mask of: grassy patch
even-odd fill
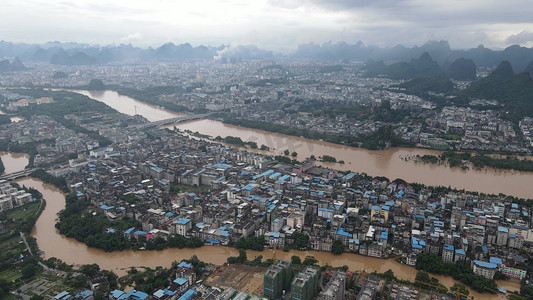
[[[23,219],[27,219],[28,217],[35,216],[38,210],[40,205],[40,201],[35,201],[14,209],[10,210],[6,212],[5,213],[6,216],[15,220],[16,221],[22,220]]]
[[[3,240],[0,244],[0,251],[3,252],[11,251],[15,251],[19,250],[21,253],[24,248],[25,248],[24,244],[20,243],[19,244],[20,239],[20,235],[17,233],[12,237],[6,240]],[[6,234],[5,234],[1,236],[8,235]]]
[[[8,282],[13,282],[22,277],[22,273],[17,270],[13,269],[8,269],[1,272],[0,273],[0,278],[4,279]]]

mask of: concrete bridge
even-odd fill
[[[155,126],[159,127],[160,126],[178,123],[193,120],[206,118],[212,113],[208,113],[206,114],[194,114],[196,115],[191,114],[180,116],[173,118],[161,120],[143,124],[139,127],[146,127]]]
[[[30,169],[26,169],[19,171],[7,174],[2,175],[0,176],[0,180],[5,180],[9,181],[14,180],[20,178],[29,176],[33,171],[38,170],[38,168],[32,168]]]

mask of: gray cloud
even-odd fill
[[[527,31],[521,31],[520,33],[511,35],[508,38],[507,36],[506,42],[510,44],[520,44],[529,42],[533,42],[533,32]]]
[[[145,45],[153,45],[171,40],[180,43],[187,42],[212,45],[229,44],[254,44],[271,49],[294,49],[298,44],[313,41],[319,43],[344,41],[352,43],[362,40],[368,45],[391,46],[398,44],[419,45],[431,40],[447,39],[452,47],[474,47],[481,43],[489,47],[504,47],[510,44],[532,42],[533,25],[531,0],[496,1],[476,0],[450,0],[446,1],[424,0],[227,0],[206,0],[180,3],[170,0],[160,0],[148,3],[142,0],[116,0],[111,3],[103,0],[52,1],[42,0],[21,0],[17,1],[5,1],[0,12],[0,36],[13,41],[40,42],[51,40],[86,42],[95,40],[102,44],[132,40]]]

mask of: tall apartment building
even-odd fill
[[[291,287],[291,300],[309,300],[313,298],[316,294],[318,290],[319,273],[317,269],[308,267],[302,272],[301,272],[293,279]]]
[[[264,275],[264,296],[270,299],[279,299],[283,291],[288,289],[290,281],[292,278],[292,270],[290,262],[282,260],[279,260],[276,265],[273,265],[268,268]]]
[[[319,295],[318,300],[344,300],[345,286],[346,278],[346,274],[341,272],[336,272],[332,277],[326,286],[324,290]]]

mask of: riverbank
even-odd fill
[[[196,254],[201,260],[218,265],[224,264],[229,256],[238,256],[238,249],[220,246],[205,246],[194,249],[185,248],[181,249],[172,248],[159,251],[152,250],[138,251],[129,250],[108,252],[88,247],[84,244],[60,234],[54,227],[57,213],[66,206],[64,195],[60,190],[53,186],[32,178],[24,178],[16,181],[21,185],[34,188],[40,191],[49,203],[33,229],[31,235],[36,238],[37,243],[43,254],[43,258],[57,257],[68,264],[78,265],[95,263],[104,269],[113,271],[123,276],[130,267],[148,267],[167,266],[176,260],[188,259]],[[292,250],[287,252],[268,250],[261,251],[247,250],[247,256],[252,259],[260,255],[265,259],[273,258],[289,260],[295,255],[303,259],[307,256],[314,256],[320,265],[328,265],[336,267],[348,266],[351,271],[359,271],[365,269],[369,272],[375,271],[383,273],[390,269],[402,280],[413,280],[416,275],[417,270],[413,267],[401,264],[392,259],[382,259],[348,253],[340,255],[335,255],[329,252]],[[497,285],[511,291],[520,289],[520,283],[511,281],[497,281]],[[449,277],[436,275],[431,275],[450,288],[456,281]],[[497,295],[472,293],[476,297],[499,296]]]

